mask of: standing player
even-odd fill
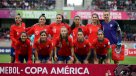
[[[12,24],[10,28],[10,38],[12,42],[11,45],[11,55],[10,53],[11,57],[11,63],[14,63],[15,59],[15,48],[17,44],[18,40],[20,36],[20,33],[25,31],[25,23],[22,22],[22,18],[21,18],[20,14],[17,14],[15,17],[15,24]]]
[[[52,39],[54,39],[58,37],[59,36],[61,27],[64,26],[68,29],[68,33],[70,34],[71,30],[69,25],[68,24],[64,22],[64,18],[63,15],[59,14],[57,14],[56,17],[56,22],[54,22],[50,24],[50,28],[52,32]]]
[[[76,61],[75,62],[76,64],[85,63],[83,64],[88,64],[88,62],[89,64],[88,59],[90,55],[90,46],[91,46],[88,40],[84,38],[84,36],[83,32],[81,28],[78,29],[78,35],[76,40],[75,38],[74,45],[74,53],[75,57],[74,55]]]
[[[19,62],[23,63],[24,62],[24,58],[27,63],[32,63],[31,56],[32,58],[32,46],[30,44],[30,39],[29,41],[26,33],[27,32],[22,32],[18,41],[17,40],[17,44],[15,50],[15,63],[21,63]]]
[[[104,21],[102,23],[104,34],[105,38],[108,38],[110,42],[111,45],[114,44],[118,46],[121,46],[121,30],[118,23],[114,20],[111,20],[110,17],[110,12],[107,12],[107,11],[103,13],[104,19]],[[114,63],[117,64],[119,63],[119,61],[115,61],[114,59]]]
[[[93,40],[97,38],[97,34],[98,30],[102,28],[102,27],[100,23],[98,14],[94,13],[95,14],[92,14],[91,20],[91,24],[87,24],[86,26],[88,39],[90,43],[91,45],[93,41]],[[93,63],[94,55],[94,50],[92,48],[91,51],[90,59],[89,59],[91,63]]]
[[[110,52],[109,51],[110,47],[110,43],[108,39],[106,38],[104,38],[104,34],[102,30],[99,30],[97,34],[98,36],[98,38],[94,39],[92,45],[93,50],[94,48],[94,55],[95,53],[94,58],[94,62],[101,64],[104,62],[108,64],[109,62],[110,64],[109,59],[109,54]]]
[[[59,37],[57,39],[56,37],[55,43],[58,48],[59,46],[59,48],[58,52],[55,48],[55,56],[54,57],[57,62],[58,60],[58,64],[66,63],[71,64],[73,63],[72,58],[72,52],[71,52],[73,44],[72,44],[73,42],[72,37],[71,39],[68,35],[68,31],[66,27],[61,27],[61,31],[60,29],[61,32]]]
[[[77,34],[78,36],[77,31],[78,33],[78,28],[81,28],[83,31],[85,36],[87,32],[85,26],[83,25],[81,25],[81,20],[80,16],[75,16],[74,19],[74,21],[72,25],[71,26],[72,32],[73,40],[77,39]]]
[[[47,34],[50,34],[51,33],[50,30],[49,26],[45,24],[46,22],[46,18],[44,14],[42,14],[39,18],[39,23],[38,23],[31,27],[31,29],[27,32],[29,36],[30,35],[34,34],[35,35],[34,42],[34,43],[38,40],[40,36],[40,32],[42,31],[46,31]]]
[[[52,57],[52,53],[53,45],[54,45],[51,41],[51,40],[47,38],[47,33],[45,31],[41,31],[40,33],[40,37],[39,40],[36,41],[34,45],[35,53],[35,63],[51,63]]]

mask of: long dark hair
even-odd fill
[[[26,34],[26,36],[28,36],[27,33],[25,32],[21,32],[20,34],[19,41],[22,42],[23,42],[21,38],[22,33],[23,34]]]
[[[46,31],[42,31],[41,30],[40,35],[41,36],[42,33],[45,33],[47,37],[47,34]],[[42,43],[41,38],[39,38],[39,42],[41,43],[41,41]]]
[[[73,30],[76,26],[74,20],[71,26],[71,30]],[[80,16],[75,16],[74,19],[77,17],[79,17],[81,20]]]
[[[93,18],[93,15],[96,15],[98,19],[97,24],[98,25],[100,25],[99,17],[97,13],[93,13],[92,16]]]
[[[62,18],[61,24],[62,23],[66,24],[64,23],[66,23],[63,15],[61,14],[57,14],[56,17],[59,16],[63,17]]]

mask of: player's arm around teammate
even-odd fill
[[[25,23],[22,22],[22,19],[20,15],[21,14],[17,14],[15,17],[15,24],[12,24],[10,28],[10,38],[12,42],[11,45],[11,55],[10,53],[11,59],[11,63],[14,63],[15,61],[15,48],[17,44],[18,40],[20,36],[20,33],[25,31]]]

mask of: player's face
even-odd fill
[[[97,22],[98,20],[98,16],[94,14],[93,16],[92,14],[92,22]]]
[[[79,25],[81,20],[80,17],[75,17],[74,20],[76,26]]]
[[[46,17],[40,17],[39,22],[41,25],[44,25],[46,21],[45,18]]]
[[[21,39],[24,43],[26,41],[27,37],[26,33],[22,33],[21,35]]]
[[[104,12],[103,14],[104,20],[109,20],[110,16],[110,13],[108,12]]]
[[[61,15],[57,15],[56,17],[56,21],[57,23],[61,23],[62,21],[62,16]]]
[[[45,41],[47,38],[47,37],[46,33],[42,33],[40,36],[41,41]]]
[[[84,38],[83,32],[78,32],[78,38],[77,36],[78,40],[78,41],[82,41]]]
[[[18,14],[15,18],[15,22],[18,24],[19,23],[21,23],[22,19]]]
[[[64,39],[67,35],[67,31],[68,32],[66,28],[61,28],[61,35]]]
[[[105,39],[104,38],[104,37],[103,33],[99,33],[98,35],[98,39],[101,40]]]

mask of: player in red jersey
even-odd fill
[[[55,49],[55,53],[54,57],[57,62],[58,60],[58,64],[66,63],[70,64],[73,63],[72,58],[72,54],[71,50],[73,45],[73,42],[72,37],[71,39],[68,35],[68,31],[67,28],[63,26],[60,31],[61,31],[60,35],[61,36],[55,39],[55,44],[57,48],[58,46],[59,50]]]
[[[88,38],[90,43],[92,43],[93,40],[97,38],[97,34],[98,30],[102,28],[101,24],[100,23],[98,14],[94,13],[95,14],[92,14],[91,22],[92,20],[91,24],[87,24],[86,26]]]
[[[47,34],[46,31],[42,31],[40,32],[40,36],[39,41],[38,39],[34,45],[35,53],[35,63],[51,63],[52,57],[52,53],[53,51],[52,50],[54,45],[52,41],[51,40],[47,38]]]
[[[32,46],[30,44],[30,39],[29,41],[26,33],[27,32],[22,32],[20,37],[16,44],[15,51],[15,63],[21,63],[19,62],[23,63],[24,62],[24,58],[27,63],[32,63],[31,57],[32,55]]]
[[[98,30],[98,38],[93,40],[92,47],[94,50],[94,55],[95,53],[94,58],[94,62],[97,63],[102,64],[103,62],[107,64],[111,62],[109,62],[110,58],[109,60],[110,50],[109,52],[110,47],[110,43],[108,39],[106,38],[104,38],[104,34],[102,30]]]
[[[40,32],[42,31],[46,31],[47,34],[50,34],[51,33],[50,30],[49,26],[45,24],[46,22],[46,18],[44,14],[42,14],[39,18],[39,23],[38,23],[33,26],[32,27],[32,28],[27,32],[29,36],[30,35],[34,34],[35,35],[34,42],[34,43],[38,40],[40,36]]]
[[[78,28],[81,28],[83,31],[85,36],[86,34],[87,36],[87,31],[85,27],[86,26],[79,24],[81,23],[81,19],[80,16],[75,16],[74,19],[74,21],[72,25],[71,26],[72,34],[73,40],[77,39],[77,36]]]
[[[81,28],[78,29],[78,34],[77,38],[74,42],[73,45],[74,43],[74,53],[75,57],[74,55],[76,61],[75,62],[75,63],[80,64],[81,63],[88,64],[88,62],[89,64],[88,59],[90,55],[90,48],[91,46],[88,40],[84,38],[84,36],[83,32]]]
[[[91,44],[92,44],[93,40],[97,38],[97,34],[98,30],[102,28],[101,24],[100,23],[98,14],[94,13],[95,14],[92,14],[91,20],[91,24],[87,24],[86,26],[88,39]],[[89,58],[91,64],[92,62],[93,64],[94,54],[94,50],[93,49],[89,50],[91,51],[90,60]]]
[[[52,32],[52,39],[53,39],[57,38],[60,34],[60,30],[62,26],[65,26],[68,30],[69,35],[71,33],[71,29],[69,25],[68,24],[64,22],[64,18],[63,15],[59,14],[57,14],[56,17],[56,22],[54,22],[50,24],[50,28]]]
[[[11,45],[11,55],[10,53],[11,57],[11,63],[14,63],[15,61],[15,47],[17,44],[18,40],[20,36],[20,33],[25,31],[25,23],[22,22],[22,18],[21,18],[20,14],[17,14],[15,17],[15,24],[12,24],[10,28],[10,38],[12,42]]]

